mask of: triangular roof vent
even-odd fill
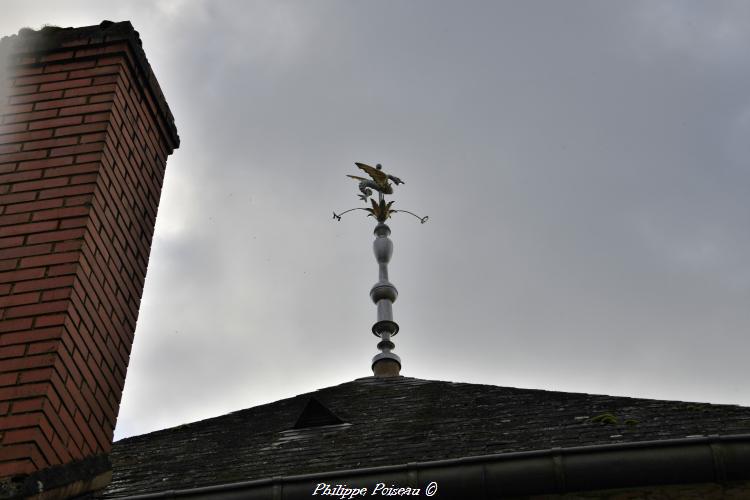
[[[293,428],[297,429],[335,425],[343,424],[344,422],[334,414],[320,402],[312,396],[308,401],[306,405]]]

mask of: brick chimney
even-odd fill
[[[0,491],[20,490],[39,480],[46,491],[67,482],[71,495],[102,487],[108,480],[106,454],[110,451],[141,298],[167,157],[180,145],[173,118],[142,49],[139,34],[129,22],[105,23],[77,29],[48,27],[38,31],[25,29],[0,43],[9,56],[0,128]]]

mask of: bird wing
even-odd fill
[[[355,165],[365,172],[376,182],[383,187],[387,182],[387,175],[381,170],[379,170],[366,164],[360,163],[355,162]]]
[[[367,181],[368,179],[361,177],[347,174],[347,177],[361,181]]]

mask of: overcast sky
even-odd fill
[[[407,182],[396,189],[396,207],[431,216],[427,225],[400,213],[390,223],[395,248],[390,277],[400,293],[393,312],[402,330],[394,339],[406,376],[518,387],[750,405],[750,109],[750,3],[746,1],[613,2],[261,1],[252,2],[148,1],[23,1],[3,1],[0,35],[49,24],[67,27],[130,20],[140,33],[148,57],[176,119],[182,145],[169,160],[137,330],[115,437],[120,438],[221,414],[367,376],[378,340],[369,332],[376,313],[367,293],[378,275],[371,248],[373,221],[356,212],[334,222],[331,212],[357,206],[354,161],[378,164]]]

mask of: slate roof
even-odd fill
[[[367,377],[299,396],[213,418],[115,442],[111,455],[114,477],[104,496],[113,497],[230,483],[273,477],[513,452],[599,444],[662,440],[697,436],[750,434],[750,408],[730,405],[714,405],[513,388],[399,377],[388,379]]]

